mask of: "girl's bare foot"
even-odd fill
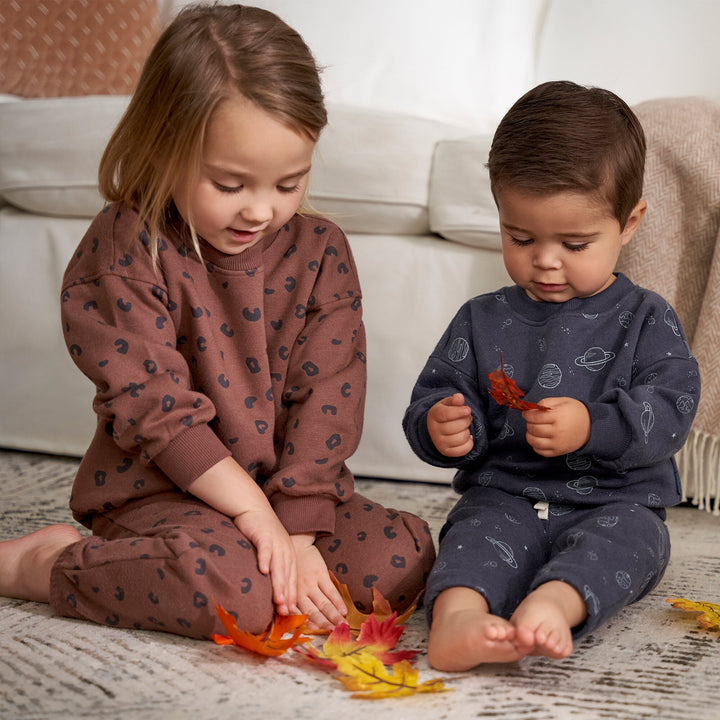
[[[0,542],[0,596],[10,597],[47,603],[49,598],[50,574],[53,565],[60,554],[67,546],[80,540],[82,536],[76,528],[68,525],[52,525],[16,539]]]
[[[587,610],[584,600],[574,588],[565,582],[551,581],[540,586],[526,597],[509,620],[516,630],[516,648],[525,654],[541,655],[554,659],[560,659],[568,656],[573,652],[572,629],[583,622],[587,617]]]
[[[515,628],[507,621],[490,613],[484,597],[472,589],[463,587],[453,587],[441,593],[436,600],[433,610],[433,617],[428,646],[428,660],[431,666],[438,670],[454,672],[467,670],[482,663],[501,663],[515,661],[521,657],[514,644]]]

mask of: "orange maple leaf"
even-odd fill
[[[720,631],[720,605],[704,601],[692,601],[685,598],[669,598],[665,601],[671,603],[673,607],[689,612],[696,612],[701,613],[697,620],[700,626],[708,630],[716,629]]]
[[[264,632],[256,635],[239,629],[234,617],[220,605],[216,603],[216,611],[229,636],[213,634],[212,638],[218,645],[234,645],[264,656],[278,656],[287,652],[290,648],[310,642],[311,638],[302,635],[304,630],[303,626],[307,619],[307,615],[296,615],[286,616],[276,615],[268,629]]]
[[[360,632],[364,623],[372,615],[381,622],[395,614],[395,624],[403,625],[414,612],[422,592],[417,596],[409,608],[402,614],[398,616],[392,609],[389,603],[379,590],[373,587],[373,613],[366,614],[357,609],[346,585],[339,582],[335,575],[330,571],[330,577],[345,603],[347,610],[345,621],[353,632]],[[318,631],[317,634],[327,634],[327,631]]]
[[[505,374],[502,353],[500,351],[500,367],[488,374],[491,384],[490,394],[498,404],[523,411],[532,409],[549,410],[550,408],[534,403],[522,400],[525,394],[519,387],[512,378]]]

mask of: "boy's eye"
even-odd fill
[[[511,237],[511,240],[513,244],[519,247],[525,247],[531,244],[534,241],[531,239],[521,239],[513,237]]]
[[[579,252],[584,250],[589,247],[589,243],[576,243],[570,244],[566,243],[565,246],[569,251],[574,252]]]

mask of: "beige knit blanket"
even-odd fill
[[[699,506],[720,515],[720,134],[720,102],[699,98],[650,100],[634,108],[645,129],[648,145],[644,196],[648,204],[647,214],[635,237],[624,250],[618,267],[636,283],[660,293],[677,311],[700,367],[702,386],[699,408],[688,442],[677,457],[685,495]]]

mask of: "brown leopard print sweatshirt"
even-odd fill
[[[72,359],[97,388],[94,405],[99,424],[74,482],[71,507],[77,520],[89,526],[93,515],[159,493],[183,491],[202,473],[229,454],[260,483],[288,532],[333,532],[336,505],[352,495],[354,481],[344,462],[357,448],[362,428],[366,375],[360,284],[347,240],[338,227],[322,218],[296,215],[284,228],[236,256],[224,255],[202,242],[202,263],[183,236],[187,229],[179,226],[161,238],[158,267],[153,267],[147,233],[137,231],[137,214],[116,203],[105,208],[92,223],[65,272],[61,305],[65,339]]]

